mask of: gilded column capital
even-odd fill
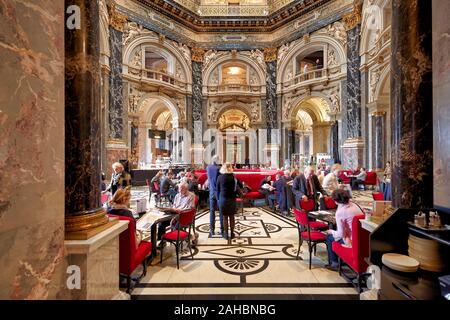
[[[123,15],[116,11],[116,5],[113,1],[108,7],[108,9],[110,24],[114,29],[118,31],[123,32],[124,25],[126,24],[127,20],[127,18]]]
[[[347,31],[352,29],[356,27],[359,24],[361,24],[362,18],[362,6],[363,4],[361,0],[355,0],[353,4],[353,10],[351,13],[344,15],[343,20],[345,27]]]
[[[191,51],[191,60],[197,62],[203,62],[204,54],[205,54],[205,50],[203,48],[194,47]]]
[[[267,62],[276,61],[277,59],[277,55],[278,49],[275,47],[264,48],[264,60]]]
[[[376,111],[371,114],[373,117],[377,117],[384,116],[387,114],[386,111]]]

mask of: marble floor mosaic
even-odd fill
[[[300,259],[297,260],[298,234],[295,219],[283,217],[264,208],[244,208],[244,212],[236,214],[236,238],[229,242],[217,235],[209,239],[209,212],[205,209],[196,215],[196,231],[199,235],[198,244],[193,250],[193,257],[190,256],[189,250],[185,247],[181,255],[180,270],[176,269],[176,259],[174,246],[169,246],[164,251],[163,263],[159,263],[159,255],[153,259],[146,275],[132,292],[132,299],[358,299],[359,296],[353,286],[335,272],[323,268],[327,261],[326,247],[323,243],[318,246],[316,256],[312,256],[312,270],[308,269],[309,255],[306,242],[301,246]],[[369,194],[362,193],[353,197],[370,202]],[[219,230],[219,221],[216,221],[216,229]]]

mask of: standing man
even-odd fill
[[[298,175],[294,180],[292,189],[295,195],[295,206],[300,210],[300,200],[306,200],[313,199],[315,204],[315,209],[317,209],[318,196],[317,193],[320,192],[324,197],[328,197],[328,195],[319,182],[318,177],[314,173],[315,169],[313,166],[309,166],[305,169],[304,174]]]
[[[220,168],[218,164],[219,163],[219,159],[217,155],[212,157],[211,164],[207,166],[207,175],[209,187],[209,196],[210,218],[210,230],[209,237],[213,237],[215,230],[215,211],[218,203],[216,194],[217,192],[217,180],[220,173]],[[223,220],[222,214],[220,212],[220,227],[222,236],[224,235],[224,231]]]

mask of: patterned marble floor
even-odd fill
[[[306,243],[302,244],[299,261],[296,259],[298,244],[298,233],[294,219],[282,217],[264,208],[244,208],[244,213],[236,215],[236,238],[229,243],[218,235],[209,239],[209,211],[204,210],[198,213],[196,219],[196,231],[200,236],[192,258],[187,248],[183,249],[179,271],[176,267],[176,259],[174,247],[169,245],[164,251],[163,263],[159,265],[159,256],[154,258],[147,274],[135,288],[132,293],[132,299],[358,299],[357,293],[353,286],[335,272],[329,271],[323,267],[328,262],[325,244],[318,246],[317,255],[312,257],[312,270],[308,269],[309,255]],[[370,206],[370,192],[359,192],[353,195],[364,206]],[[219,230],[219,221],[216,221],[216,229]]]

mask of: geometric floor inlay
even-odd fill
[[[309,253],[305,243],[301,245],[300,259],[297,259],[298,233],[295,219],[281,216],[263,208],[244,208],[244,213],[239,212],[236,216],[235,238],[228,241],[218,235],[209,239],[209,210],[204,210],[196,215],[196,231],[199,235],[198,244],[193,250],[193,257],[185,246],[180,255],[180,270],[176,269],[176,259],[174,246],[165,247],[163,261],[159,265],[159,255],[153,259],[147,274],[135,288],[132,293],[132,299],[251,299],[255,298],[262,299],[357,299],[358,295],[352,285],[336,273],[323,268],[327,261],[326,247],[322,244],[317,246],[317,255],[312,257],[312,269],[309,271]],[[218,212],[216,214],[216,233],[219,229]]]

